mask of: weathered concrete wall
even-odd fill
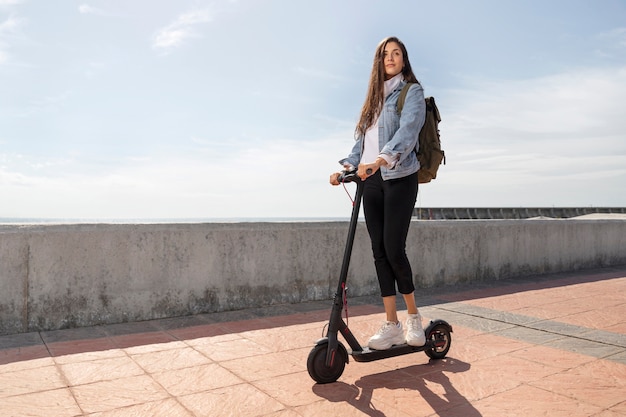
[[[132,225],[47,225],[0,226],[0,334],[13,333],[140,320],[331,298],[336,288],[347,230],[347,222],[315,223],[272,223]],[[417,221],[412,224],[406,249],[412,262],[416,285],[421,287],[626,264],[626,220],[503,220],[499,221]],[[355,296],[377,294],[378,290],[365,224],[359,224],[349,275],[350,293]]]

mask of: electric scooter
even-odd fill
[[[426,342],[424,346],[411,346],[406,343],[394,346],[386,350],[375,350],[368,347],[363,347],[357,340],[342,317],[342,309],[346,301],[346,288],[347,276],[358,220],[363,191],[363,183],[354,171],[343,171],[338,178],[339,183],[355,182],[357,187],[353,203],[353,207],[338,286],[334,299],[326,336],[316,342],[307,359],[307,369],[312,379],[321,384],[334,382],[342,375],[349,357],[347,349],[338,339],[339,332],[351,348],[350,354],[356,362],[368,362],[423,351],[430,359],[443,359],[450,349],[452,328],[446,321],[439,319],[431,321],[425,330]]]

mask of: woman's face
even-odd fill
[[[384,49],[383,62],[385,70],[385,80],[389,79],[400,73],[404,67],[404,63],[402,51],[399,44],[395,42],[388,42]]]

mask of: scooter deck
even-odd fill
[[[411,346],[407,344],[394,345],[390,348],[385,350],[374,350],[364,346],[361,351],[353,351],[349,354],[358,362],[368,362],[407,354],[416,352],[420,352],[432,348],[432,342],[428,340],[424,346]]]

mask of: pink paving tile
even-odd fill
[[[571,352],[569,352],[547,346],[533,346],[527,348],[515,351],[510,354],[511,356],[521,358],[533,362],[539,363],[564,370],[574,368],[583,364],[597,360],[593,357]]]
[[[168,396],[167,392],[149,376],[145,375],[141,376],[136,376],[109,381],[105,381],[73,387],[71,389],[78,404],[85,413],[91,413],[107,411],[166,399]]]
[[[158,401],[146,403],[99,413],[90,414],[89,417],[127,417],[131,416],[142,417],[195,417],[174,399],[168,399],[166,400]]]
[[[575,325],[592,329],[608,330],[610,328],[623,324],[626,316],[626,304],[619,306],[604,306],[590,311],[586,311],[565,316],[559,318],[559,321]]]
[[[603,360],[597,360],[566,371],[561,372],[532,382],[533,386],[584,402],[608,409],[622,403],[625,397],[626,389],[626,365]]]
[[[144,370],[137,365],[133,360],[125,356],[111,358],[94,360],[86,362],[77,362],[64,364],[60,365],[61,370],[71,386],[77,386],[101,381],[114,380],[126,377],[141,375],[145,374]]]
[[[250,385],[242,384],[185,396],[179,397],[179,401],[188,409],[192,411],[197,417],[231,416],[236,417],[245,417],[260,416],[284,409],[284,405]]]
[[[293,410],[303,417],[337,416],[346,417],[361,417],[365,416],[384,417],[424,417],[434,415],[432,409],[424,409],[410,410],[407,412],[390,407],[376,399],[369,398],[365,396],[358,395],[348,398],[342,398],[334,400],[323,399],[315,403],[297,407]]]
[[[315,383],[305,370],[300,372],[287,375],[283,375],[256,381],[252,384],[257,388],[266,393],[288,407],[295,407],[313,403],[319,401],[320,397],[312,390]],[[326,389],[336,393],[338,384],[325,385]]]
[[[212,361],[197,351],[190,347],[186,346],[183,348],[131,355],[132,359],[138,363],[146,372],[151,373],[184,368],[208,364]]]
[[[67,387],[59,370],[54,366],[44,366],[39,368],[26,369],[10,372],[0,373],[0,398],[4,398],[19,395],[62,388]]]
[[[154,379],[166,389],[171,394],[177,396],[181,396],[240,384],[244,381],[218,364],[207,364],[188,368],[156,373],[152,375]]]
[[[251,340],[242,338],[215,343],[197,344],[192,345],[195,349],[207,356],[212,360],[218,362],[265,354],[272,352],[272,350]]]
[[[444,372],[428,374],[423,377],[433,383],[446,387],[446,391],[453,390],[459,398],[464,398],[472,402],[498,393],[507,391],[529,381],[537,381],[560,370],[554,368],[505,355],[501,355],[494,359],[483,360],[475,363],[469,363],[469,369],[459,372]]]
[[[622,415],[626,415],[626,399],[625,401],[618,404],[610,408],[610,410],[614,412],[619,413]]]
[[[532,345],[521,341],[493,335],[487,333],[478,335],[469,339],[465,339],[466,342],[456,342],[454,337],[455,333],[453,331],[452,336],[453,341],[450,349],[449,356],[468,363],[472,363],[484,359],[493,358],[530,347]]]
[[[592,415],[591,417],[622,417],[626,414],[613,411],[609,410],[605,410],[597,414]]]
[[[307,347],[312,348],[317,340],[322,337],[321,333],[311,329],[297,330],[290,330],[290,328],[284,328],[278,331],[270,332],[266,331],[250,332],[243,333],[242,336],[254,342],[267,348],[271,351],[275,352]]]
[[[505,392],[496,394],[492,396],[479,401],[473,404],[477,411],[475,416],[490,417],[499,417],[503,416],[512,417],[546,416],[555,417],[591,416],[602,411],[600,407],[589,404],[551,392],[528,386],[523,385]]]
[[[59,417],[73,417],[82,415],[81,411],[68,388],[61,389],[51,390],[4,398],[0,401],[0,409],[3,416],[28,417],[33,416],[40,417],[46,417],[50,416]]]
[[[294,357],[292,352],[289,351],[285,352],[276,352],[226,361],[221,361],[220,365],[239,377],[250,382],[286,374],[292,374],[306,369],[306,362],[300,362]]]
[[[289,409],[284,409],[268,414],[262,417],[302,417],[302,415],[293,410]]]

